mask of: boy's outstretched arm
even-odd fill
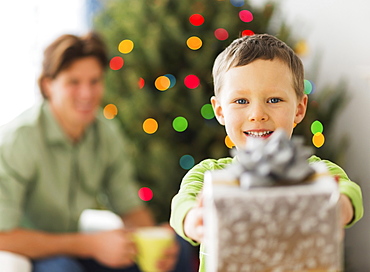
[[[201,241],[203,237],[203,205],[201,199],[199,197],[202,191],[204,182],[204,173],[209,170],[223,169],[234,160],[231,158],[224,158],[217,160],[211,159],[207,159],[194,166],[184,177],[181,184],[179,192],[173,197],[171,205],[171,211],[170,224],[180,236],[193,245],[198,245]]]
[[[360,186],[354,182],[350,180],[346,173],[341,167],[330,161],[326,160],[322,160],[316,156],[312,156],[309,160],[310,163],[314,163],[320,161],[324,162],[330,174],[338,179],[339,190],[341,194],[340,200],[341,210],[341,217],[343,225],[347,228],[351,227],[363,217],[363,211],[364,213],[363,205],[362,194]]]

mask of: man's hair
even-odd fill
[[[217,96],[222,88],[223,79],[226,72],[232,68],[247,65],[258,59],[269,60],[278,59],[287,65],[292,72],[293,86],[298,98],[301,98],[304,94],[304,70],[303,65],[300,59],[290,47],[280,40],[273,36],[268,34],[258,34],[250,36],[244,36],[235,40],[222,52],[218,55],[214,63],[213,69],[214,91]]]
[[[59,37],[44,50],[44,59],[42,65],[42,71],[38,80],[38,84],[42,95],[46,100],[47,98],[43,85],[43,82],[45,78],[55,79],[60,72],[70,67],[71,64],[75,61],[82,58],[91,56],[96,58],[104,70],[108,64],[108,58],[105,44],[101,38],[97,33],[92,32],[80,37],[74,35],[66,34]]]

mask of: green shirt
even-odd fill
[[[192,168],[184,177],[181,184],[180,189],[177,195],[175,195],[172,201],[172,208],[170,220],[170,224],[178,234],[193,245],[199,245],[184,235],[183,222],[187,213],[195,204],[197,200],[196,199],[203,187],[204,173],[209,170],[217,170],[224,169],[225,167],[233,162],[234,158],[224,158],[217,160],[211,159],[207,159]],[[348,196],[352,202],[354,210],[354,217],[351,223],[346,227],[349,227],[362,218],[363,212],[362,196],[360,187],[355,183],[349,180],[349,179],[345,172],[337,165],[327,160],[323,160],[331,175],[339,177],[339,184],[340,192]],[[200,266],[199,271],[205,271],[204,252],[203,243],[200,248]],[[311,163],[321,161],[321,159],[315,156],[311,156],[308,161]]]
[[[51,232],[77,232],[79,216],[84,209],[96,207],[98,195],[107,195],[112,211],[122,215],[143,204],[137,195],[137,190],[132,177],[129,159],[122,137],[117,125],[111,120],[106,120],[100,112],[95,122],[88,127],[80,141],[75,144],[64,133],[53,115],[47,101],[26,111],[10,123],[0,128],[0,231],[8,230],[17,227],[21,227]]]

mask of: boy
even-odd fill
[[[237,148],[243,148],[250,137],[267,138],[278,128],[283,128],[290,137],[295,125],[301,122],[305,115],[308,99],[304,92],[304,72],[302,62],[294,52],[284,43],[271,35],[261,34],[250,36],[245,36],[235,40],[216,58],[213,69],[215,95],[210,99],[218,122],[225,127],[227,133]],[[195,246],[203,241],[203,223],[202,204],[198,197],[203,187],[204,173],[208,170],[223,169],[236,158],[223,158],[218,160],[208,159],[201,162],[188,172],[183,179],[179,192],[173,199],[170,223],[177,233]],[[358,185],[351,181],[340,167],[328,161],[324,161],[331,174],[339,177],[341,212],[343,226],[349,227],[359,220],[363,214],[361,190]],[[200,271],[205,271],[203,246],[201,244],[200,257]],[[319,157],[313,156],[308,159],[310,163],[320,161]]]

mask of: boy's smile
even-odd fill
[[[305,114],[308,99],[306,95],[298,99],[295,91],[293,85],[292,73],[288,66],[278,59],[270,60],[264,60],[258,59],[247,65],[233,68],[226,72],[223,78],[221,91],[217,97],[212,97],[211,101],[215,112],[216,117],[221,124],[225,126],[226,131],[230,138],[237,147],[241,148],[245,147],[248,137],[268,138],[277,128],[283,128],[290,137],[295,123],[299,123],[303,118]]]
[[[272,131],[267,131],[263,130],[259,131],[257,130],[254,130],[250,131],[245,131],[244,134],[249,137],[263,138],[267,138],[274,132]]]

